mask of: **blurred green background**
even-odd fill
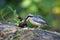
[[[46,27],[48,28],[44,27],[41,29],[45,29],[55,31],[60,32],[60,0],[0,0],[0,21],[6,22],[10,22],[18,24],[20,22],[17,18],[17,16],[21,16],[21,17],[25,18],[27,14],[28,15],[30,13],[31,13],[35,15],[40,15],[45,19],[48,24],[52,26],[52,28]],[[29,23],[29,25],[30,25],[30,24]]]

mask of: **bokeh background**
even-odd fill
[[[46,27],[48,28],[44,27],[41,29],[45,29],[55,31],[60,32],[60,0],[0,0],[0,21],[7,22],[11,22],[17,24],[20,22],[18,18],[16,17],[18,16],[22,16],[20,17],[24,18],[30,13],[34,14],[35,15],[41,15],[45,20],[48,24],[52,26],[52,28]],[[29,23],[29,25],[30,25],[30,24]]]

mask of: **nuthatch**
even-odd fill
[[[39,27],[36,28],[40,28],[40,26],[42,26],[46,25],[47,27],[47,24],[41,16],[29,14],[30,15],[26,15],[28,16],[23,20],[23,18],[22,17],[18,17],[19,20],[20,18],[21,23],[19,24],[19,28],[20,27],[24,28],[24,26],[27,26],[27,21],[29,21],[34,25]]]
[[[26,19],[24,20],[29,21],[34,25],[38,26],[39,29],[41,25],[42,26],[47,25],[47,24],[41,16],[40,16],[29,14],[26,18]]]

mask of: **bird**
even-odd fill
[[[19,27],[24,28],[25,25],[27,28],[27,21],[30,21],[30,23],[36,26],[38,27],[36,28],[40,28],[42,26],[46,25],[47,26],[48,25],[45,20],[44,20],[42,16],[38,15],[28,14],[24,20],[21,16],[18,16],[18,19],[20,19],[21,23],[19,23]]]
[[[40,27],[48,24],[46,22],[42,17],[42,16],[30,14],[29,13],[25,19],[25,21],[30,21],[30,23],[36,26],[39,26],[36,28],[40,28]]]

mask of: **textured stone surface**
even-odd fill
[[[60,40],[60,35],[56,33],[51,32],[43,30],[25,30],[21,32],[21,34],[22,40]]]
[[[5,33],[6,35],[3,36],[3,40],[60,40],[60,34],[56,32],[48,31],[47,30],[41,30],[41,29],[33,29],[33,28],[30,28],[28,29],[27,28],[25,29],[25,28],[20,28],[12,25],[6,25],[6,24],[2,24],[2,25],[0,25],[0,36],[1,36],[1,33],[2,33],[2,36]],[[20,31],[20,33],[16,33],[17,30],[19,30]],[[0,37],[0,40],[1,40],[1,37]],[[17,38],[17,37],[19,37]],[[7,31],[8,30],[8,31]],[[7,34],[6,33],[7,33]]]

